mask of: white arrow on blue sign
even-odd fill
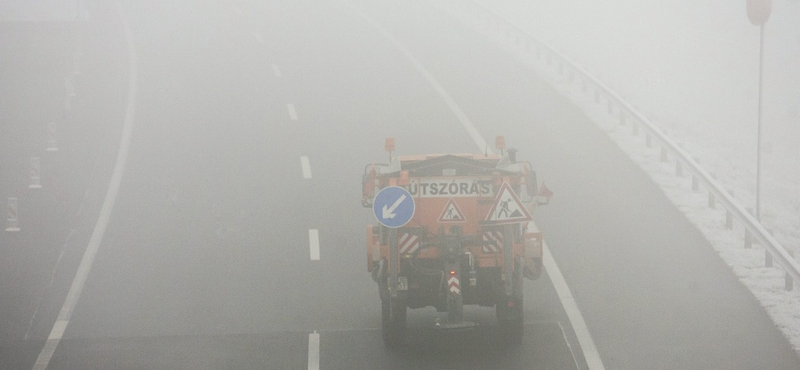
[[[373,202],[373,209],[376,219],[383,225],[390,228],[398,228],[403,226],[409,222],[413,216],[415,211],[415,203],[411,195],[406,189],[395,186],[390,186],[379,191]]]

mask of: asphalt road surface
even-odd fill
[[[467,317],[484,325],[468,333],[434,333],[432,309],[410,312],[408,346],[388,352],[381,342],[378,290],[366,270],[364,226],[374,221],[371,210],[360,207],[360,180],[366,163],[386,161],[382,139],[394,136],[399,154],[475,152],[475,144],[435,89],[386,37],[343,1],[157,1],[145,0],[125,3],[120,12],[130,23],[137,57],[135,119],[122,182],[102,242],[64,334],[50,360],[48,369],[306,369],[318,364],[320,369],[585,369],[587,365],[573,329],[548,276],[525,284],[526,332],[520,347],[499,345],[492,309],[468,309]],[[394,2],[358,0],[351,3],[389,31],[443,86],[487,140],[500,133],[531,162],[556,195],[550,205],[537,210],[536,219],[576,300],[607,369],[798,369],[800,360],[749,292],[736,279],[703,238],[640,169],[574,107],[509,56],[423,1]],[[72,213],[86,204],[79,217],[55,217],[29,232],[49,243],[4,235],[2,253],[27,262],[33,282],[3,276],[3,292],[15,292],[12,314],[0,309],[0,326],[11,329],[0,341],[0,368],[31,369],[50,334],[97,219],[117,153],[115,145],[122,136],[129,65],[120,15],[114,6],[89,3],[95,15],[83,31],[86,54],[86,73],[101,76],[83,86],[81,94],[110,102],[88,104],[87,125],[67,131],[95,146],[93,176],[71,169],[86,160],[79,156],[62,158],[63,178],[77,190],[65,196]],[[310,229],[319,232],[319,260],[312,259],[314,249]],[[47,216],[59,210],[44,200],[40,212]],[[63,247],[64,234],[77,229]],[[25,186],[7,185],[8,193]],[[41,252],[22,252],[38,245]]]

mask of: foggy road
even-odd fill
[[[477,330],[461,334],[433,332],[434,309],[410,311],[408,347],[398,351],[383,349],[378,289],[366,270],[365,225],[375,222],[370,210],[361,207],[359,185],[365,164],[384,161],[383,138],[394,137],[399,154],[476,152],[475,144],[446,103],[400,51],[359,14],[341,1],[129,1],[122,8],[134,36],[137,59],[136,104],[131,146],[113,211],[86,283],[47,369],[312,369],[389,369],[588,369],[571,323],[547,274],[525,285],[526,333],[519,348],[498,344],[493,308],[468,308],[466,316],[483,324]],[[576,108],[498,48],[421,1],[397,2],[358,0],[351,3],[394,35],[442,85],[487,141],[500,134],[528,160],[556,195],[550,204],[533,214],[581,310],[605,366],[610,369],[797,369],[800,361],[763,310],[703,238],[646,175]],[[31,239],[13,241],[18,248],[40,245],[41,263],[30,262],[31,274],[46,282],[55,267],[57,278],[49,290],[3,275],[3,291],[24,291],[14,298],[34,303],[42,296],[40,311],[29,329],[31,303],[9,315],[0,309],[0,328],[14,328],[0,339],[0,368],[31,369],[56,320],[97,217],[116,158],[116,147],[102,144],[118,142],[126,106],[119,97],[84,119],[96,124],[76,129],[95,139],[97,168],[92,175],[62,176],[88,190],[82,216],[53,220],[58,230],[42,231],[46,243]],[[87,95],[125,95],[128,74],[123,33],[113,7],[91,5],[106,26],[87,30],[87,47],[108,50],[108,55],[87,54],[87,67],[116,63],[103,75],[114,83],[87,82]],[[72,228],[78,229],[58,266],[59,245]],[[77,155],[61,159],[68,170],[83,158]],[[70,210],[76,212],[79,202],[70,198]]]

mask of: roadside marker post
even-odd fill
[[[83,53],[80,51],[76,51],[73,55],[73,75],[76,76],[81,76],[82,74],[80,67],[82,58],[83,58]]]
[[[18,211],[18,205],[17,198],[13,197],[8,198],[7,215],[7,227],[4,231],[11,232],[19,232],[20,230],[19,226]]]
[[[40,164],[40,157],[31,157],[30,178],[30,182],[29,189],[41,189],[40,169],[41,165]]]
[[[65,77],[64,79],[65,83],[65,92],[67,97],[73,98],[76,96],[76,92],[73,80],[69,77]]]
[[[58,151],[57,142],[56,135],[57,137],[57,124],[54,122],[49,122],[48,125],[46,134],[47,146],[46,151],[51,152]]]

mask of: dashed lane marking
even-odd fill
[[[289,116],[292,121],[297,121],[298,119],[297,113],[294,104],[287,104],[287,108]]]
[[[310,179],[312,178],[309,160],[310,159],[306,156],[302,156],[300,157],[303,176],[306,179]]]
[[[320,260],[320,251],[319,234],[318,229],[309,229],[309,236],[310,260],[315,261]]]
[[[320,334],[315,331],[309,334],[308,347],[308,370],[319,370],[320,366]]]

